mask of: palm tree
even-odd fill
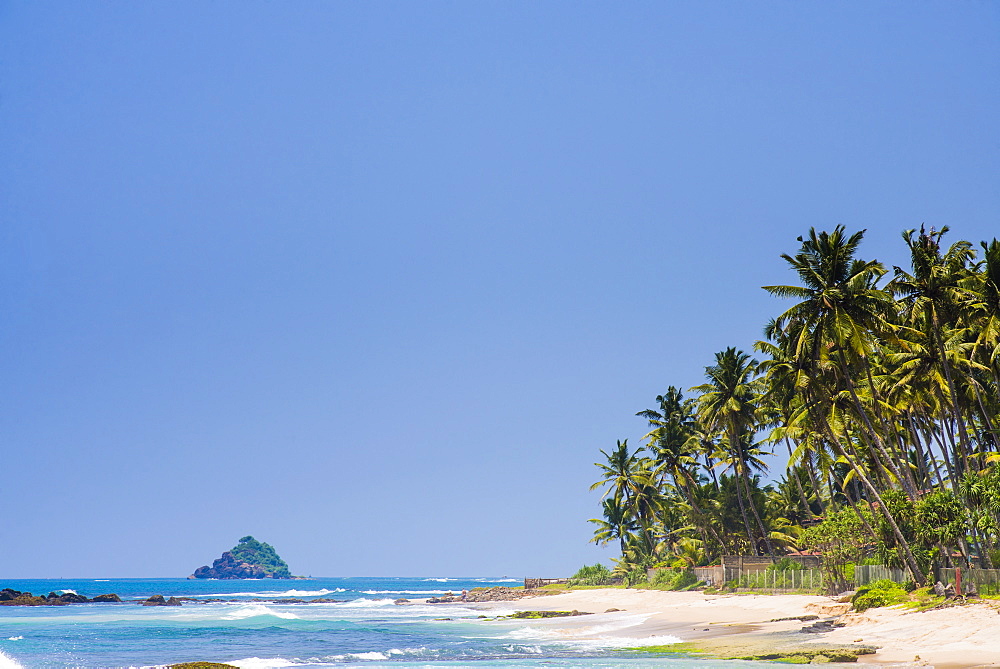
[[[746,497],[750,495],[748,481],[753,457],[750,451],[750,445],[756,426],[755,416],[758,387],[753,383],[758,363],[746,353],[731,347],[716,355],[716,364],[706,368],[706,377],[710,381],[691,390],[702,393],[699,399],[700,412],[706,422],[724,429],[726,437],[723,451],[727,460],[733,468],[737,479],[742,483]],[[767,532],[755,506],[750,504],[760,534],[769,554],[774,554]],[[748,537],[753,545],[755,532],[751,528],[747,513],[746,499],[741,493],[738,498]]]
[[[646,418],[652,430],[646,435],[655,464],[655,474],[661,485],[665,485],[667,476],[672,481],[673,486],[690,510],[693,523],[706,542],[710,534],[725,552],[726,543],[711,524],[695,498],[693,490],[697,485],[694,474],[699,468],[698,456],[701,445],[694,409],[694,400],[685,400],[682,391],[671,385],[665,394],[657,396],[658,410],[648,409],[635,414]]]
[[[602,472],[602,478],[591,486],[591,491],[607,484],[603,497],[611,496],[617,504],[627,509],[648,539],[652,532],[651,524],[655,516],[658,497],[658,491],[653,481],[650,460],[639,455],[644,449],[640,446],[630,453],[627,440],[617,441],[616,448],[609,453],[600,450],[608,463],[594,463]]]
[[[877,288],[877,282],[886,272],[878,261],[865,261],[854,258],[865,231],[846,236],[844,226],[837,226],[832,233],[817,233],[813,227],[795,256],[781,255],[797,273],[804,286],[774,285],[763,288],[775,296],[798,298],[798,302],[775,319],[775,327],[798,334],[794,349],[796,358],[816,364],[823,360],[831,360],[840,376],[830,390],[822,394],[831,399],[844,390],[861,426],[853,432],[868,447],[871,460],[887,468],[912,498],[916,492],[894,457],[890,455],[859,394],[854,370],[861,370],[867,379],[873,407],[880,407],[880,398],[876,396],[868,360],[875,355],[875,337],[892,338],[892,333],[886,322],[895,308],[890,294]],[[813,406],[814,421],[820,424],[840,456],[845,458],[860,480],[879,503],[879,507],[897,540],[905,562],[915,582],[923,584],[924,579],[910,547],[860,463],[849,433],[845,432],[838,438],[828,419],[821,419],[819,407]],[[832,403],[828,410],[837,411],[838,407]],[[883,418],[881,422],[884,431],[887,426]]]
[[[931,349],[936,354],[934,361],[940,368],[948,389],[952,416],[957,426],[958,437],[963,451],[961,460],[966,468],[971,447],[956,385],[955,374],[946,351],[946,330],[957,323],[962,304],[970,299],[971,293],[961,285],[970,278],[969,264],[975,255],[968,241],[955,242],[943,255],[940,248],[940,239],[950,229],[946,226],[939,231],[932,229],[928,232],[922,226],[919,234],[914,238],[915,229],[904,231],[903,238],[910,249],[913,274],[894,266],[895,277],[887,288],[900,297],[903,314],[913,326],[926,334]]]
[[[620,500],[615,497],[607,497],[602,502],[603,519],[591,519],[587,522],[594,523],[598,526],[591,542],[603,545],[614,540],[619,541],[621,550],[624,555],[627,540],[638,527],[629,508],[622,504]]]

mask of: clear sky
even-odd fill
[[[795,250],[808,227],[869,229],[862,255],[905,265],[901,231],[922,224],[952,226],[951,240],[1000,237],[1000,5],[993,2],[455,2],[2,2],[0,11],[0,577],[185,576],[249,533],[274,545],[297,574],[560,576],[611,554],[587,543],[599,510],[594,461],[620,437],[639,442],[645,423],[634,415],[668,387],[698,385],[715,352],[731,345],[749,349],[766,321],[785,307],[759,286],[793,280],[778,255]]]

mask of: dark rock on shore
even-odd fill
[[[89,601],[87,597],[82,596],[75,593],[66,593],[59,595],[54,592],[50,592],[46,598],[49,600],[58,600],[64,603],[86,603]]]
[[[98,595],[89,601],[97,603],[106,602],[119,603],[122,601],[118,595],[113,593]]]
[[[165,599],[162,595],[157,594],[152,596],[146,600],[142,602],[142,606],[181,606],[182,604],[180,600],[176,597],[170,597],[169,599]]]
[[[101,595],[92,599],[73,593],[68,592],[61,594],[50,592],[46,597],[36,596],[29,592],[23,592],[4,587],[0,592],[0,605],[13,606],[60,606],[69,604],[86,603],[121,602],[120,598],[114,594]]]
[[[528,597],[558,594],[558,591],[552,590],[528,589],[520,589],[498,586],[487,588],[475,588],[467,592],[464,597],[454,595],[449,592],[439,597],[426,599],[426,603],[430,604],[443,603],[470,602],[512,601]]]

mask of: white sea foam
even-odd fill
[[[0,649],[0,669],[23,669],[22,665],[6,654]]]
[[[651,646],[670,645],[683,642],[681,639],[672,635],[658,635],[660,636],[638,637],[613,637],[609,636],[588,640],[582,640],[582,644],[598,648],[628,648],[644,646]]]
[[[282,658],[264,658],[252,657],[239,660],[227,662],[242,669],[269,669],[279,667],[283,667],[296,666],[296,663]]]
[[[366,590],[361,592],[364,594],[400,594],[423,595],[445,594],[446,590]]]
[[[422,655],[430,653],[429,648],[423,647],[418,648],[407,648],[403,649],[393,648],[386,651],[387,655]]]
[[[566,643],[570,643],[590,649],[676,644],[681,640],[670,635],[637,638],[614,635],[614,633],[642,624],[649,616],[644,614],[638,614],[611,620],[596,621],[596,624],[567,626],[558,619],[540,620],[538,624],[515,628],[497,638],[504,639],[546,641],[556,640]]]
[[[17,635],[19,636],[15,636],[9,637],[6,639],[9,641],[14,641],[23,640],[25,636],[21,635]]]
[[[94,582],[110,582],[110,579],[95,579]]]
[[[350,654],[345,655],[345,659],[374,660],[388,660],[390,656],[385,653],[374,651],[371,652],[367,652]]]
[[[506,646],[506,650],[511,653],[518,652],[523,653],[540,654],[543,652],[540,646],[511,645]]]
[[[296,615],[288,612],[276,611],[266,606],[259,604],[249,604],[251,605],[241,606],[234,610],[225,614],[222,618],[228,620],[237,620],[260,616],[273,616],[284,619],[300,619]]]
[[[429,581],[444,582],[455,581],[459,579],[449,578],[425,578],[424,581]]]
[[[225,593],[211,593],[198,596],[200,597],[255,597],[272,598],[295,597],[317,597],[337,593],[346,592],[345,588],[337,588],[332,590],[328,589],[312,590],[298,590],[294,589],[282,591],[247,592]]]
[[[389,598],[373,599],[357,598],[359,599],[352,600],[345,603],[337,604],[338,607],[361,607],[379,606],[394,605],[394,600]]]

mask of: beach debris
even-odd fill
[[[610,608],[606,610],[605,609],[605,613],[619,612],[622,609],[614,608]]]
[[[795,616],[772,619],[767,622],[799,621],[805,622],[809,621],[818,620],[819,616],[815,614],[807,614],[803,615]]]
[[[940,582],[942,581],[937,581],[933,587],[934,594],[937,596],[942,597],[946,596],[946,590],[945,586]]]

